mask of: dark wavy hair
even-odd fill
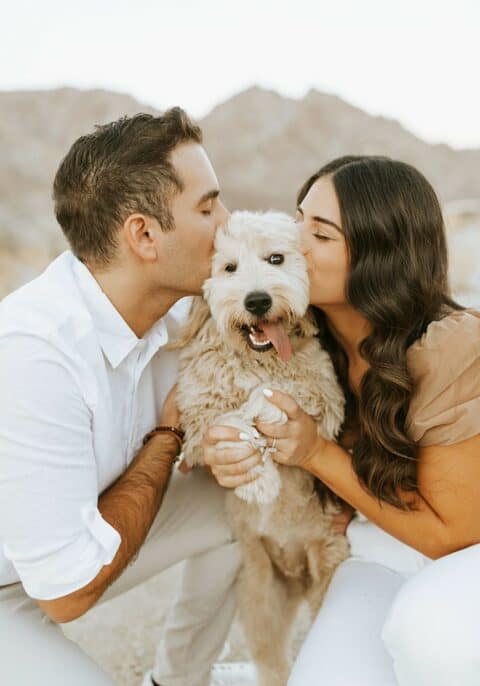
[[[424,333],[430,323],[456,310],[464,309],[450,297],[448,279],[448,262],[444,222],[439,202],[433,188],[421,173],[409,164],[379,156],[347,156],[336,159],[323,167],[306,181],[298,193],[297,206],[301,203],[314,183],[322,177],[330,176],[340,207],[342,226],[349,256],[349,272],[346,285],[346,301],[370,322],[372,333],[361,342],[359,352],[370,365],[362,380],[357,401],[348,385],[348,358],[330,329],[325,313],[320,308],[314,308],[321,343],[330,353],[347,401],[343,434],[356,425],[359,437],[352,450],[353,467],[363,486],[379,499],[405,511],[414,508],[401,497],[401,492],[418,492],[417,473],[417,446],[406,433],[405,423],[414,387],[406,362],[407,348]]]

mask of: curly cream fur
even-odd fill
[[[204,287],[205,299],[196,299],[181,344],[178,402],[185,434],[184,456],[189,465],[203,464],[201,445],[206,428],[214,424],[226,424],[238,427],[250,434],[252,443],[261,448],[264,444],[254,426],[256,419],[283,421],[282,413],[267,400],[261,391],[265,387],[282,390],[293,396],[302,408],[315,418],[321,432],[330,439],[336,436],[343,419],[344,399],[328,354],[320,348],[313,319],[308,312],[308,281],[304,257],[299,250],[296,227],[285,214],[237,212],[233,214],[227,227],[217,233],[212,275]],[[286,686],[290,667],[287,658],[289,632],[300,601],[307,599],[313,613],[318,610],[333,572],[348,552],[345,538],[331,531],[332,506],[323,511],[315,491],[313,477],[300,468],[277,466],[268,456],[257,481],[228,494],[227,509],[234,533],[243,546],[244,560],[239,599],[239,612],[252,656],[257,663],[261,686]],[[244,308],[244,297],[253,290],[262,290],[272,294],[272,317],[282,317],[289,335],[294,354],[288,363],[282,362],[275,350],[256,352],[248,346],[240,326],[252,324],[254,319]],[[284,254],[284,264],[275,268],[265,260],[269,254]],[[225,271],[225,263],[237,263],[236,277]]]

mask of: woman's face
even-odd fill
[[[307,260],[310,282],[310,303],[320,308],[337,305],[346,304],[345,287],[348,271],[348,255],[346,243],[341,226],[340,209],[332,181],[327,175],[317,180],[312,186],[297,210],[296,220],[300,230],[302,247]]]

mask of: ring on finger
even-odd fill
[[[277,450],[275,446],[277,438],[273,438],[271,446],[269,446],[267,441],[266,445],[262,450],[261,455],[262,461],[264,464],[268,455],[276,452]]]

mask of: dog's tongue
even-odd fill
[[[263,322],[259,326],[274,346],[279,356],[284,362],[288,362],[293,354],[290,341],[284,327],[281,323]]]

